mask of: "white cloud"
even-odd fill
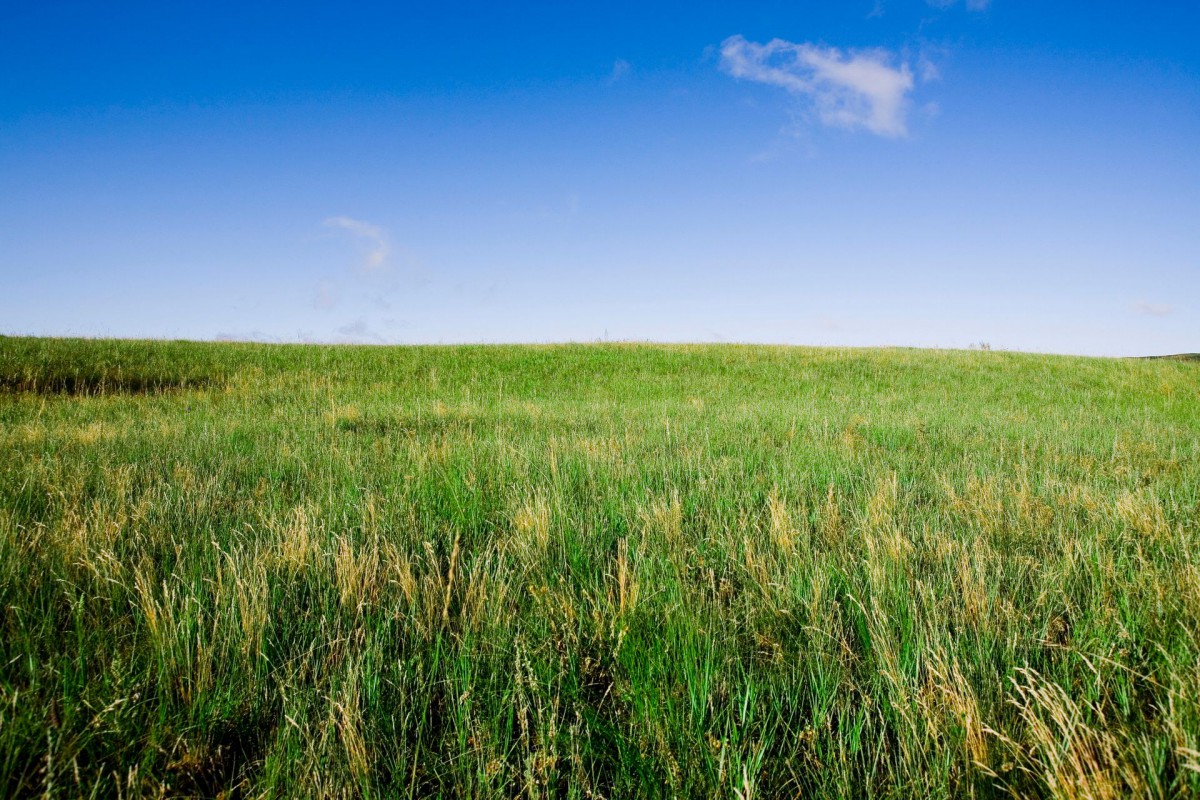
[[[369,272],[377,270],[384,266],[391,251],[390,245],[386,232],[380,227],[367,222],[358,220],[344,216],[326,218],[323,222],[324,227],[340,229],[361,241],[365,245],[364,260],[361,266],[363,270]]]
[[[1137,313],[1150,316],[1163,317],[1170,315],[1174,312],[1174,307],[1168,304],[1157,304],[1148,302],[1143,300],[1135,303],[1133,307]]]
[[[841,51],[837,48],[774,39],[764,44],[750,42],[739,34],[725,40],[721,47],[721,65],[732,76],[779,87],[794,95],[809,98],[819,118],[826,125],[851,129],[864,128],[881,136],[898,137],[907,134],[908,95],[914,85],[913,73],[906,62],[893,67],[895,59],[887,50],[879,49]]]

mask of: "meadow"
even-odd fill
[[[1097,359],[988,352],[636,345],[339,347],[0,338],[0,796],[78,796],[667,798],[1200,797],[1200,360]]]

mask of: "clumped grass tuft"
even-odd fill
[[[0,339],[0,796],[727,797],[1192,797],[1200,795],[1200,363],[1190,359],[1104,360],[981,352],[629,345],[371,348]]]

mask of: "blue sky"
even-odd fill
[[[0,332],[14,334],[390,342],[656,340],[963,347],[982,341],[998,348],[1115,356],[1200,350],[1200,5],[1189,3],[879,0],[769,3],[439,4],[8,2],[0,6]]]

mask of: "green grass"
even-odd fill
[[[1181,360],[1107,360],[992,353],[634,345],[373,348],[0,339],[0,795],[103,796],[176,795],[432,797],[1200,797],[1200,362]]]

